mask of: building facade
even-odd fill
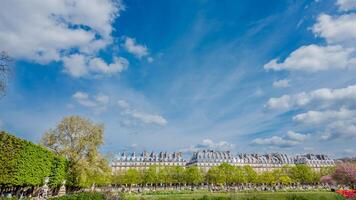
[[[145,151],[139,154],[133,153],[128,154],[124,152],[124,153],[119,154],[112,163],[111,165],[113,172],[120,172],[125,171],[131,168],[135,169],[140,170],[148,169],[151,166],[163,167],[164,166],[180,166],[184,167],[186,165],[186,161],[183,159],[182,154],[181,152],[175,152],[171,153],[163,152],[158,153],[158,154],[153,152],[149,153]]]
[[[318,155],[311,154],[307,154],[305,155],[301,155],[297,156],[294,158],[295,164],[305,164],[316,170],[319,170],[324,167],[330,167],[335,165],[335,161],[327,156],[327,155],[320,154]]]
[[[206,172],[212,167],[220,165],[222,163],[227,163],[236,166],[251,166],[255,171],[259,173],[267,171],[272,171],[276,169],[281,168],[286,165],[292,166],[300,164],[305,164],[311,167],[315,170],[320,170],[320,168],[334,166],[335,162],[326,155],[318,155],[310,154],[294,156],[292,157],[285,154],[278,153],[260,154],[239,154],[235,155],[228,151],[201,150],[193,153],[189,161],[185,161],[182,156],[182,153],[178,152],[169,153],[165,152],[161,152],[157,154],[145,152],[138,154],[133,153],[129,154],[124,153],[120,154],[112,164],[112,168],[114,172],[123,171],[132,168],[140,170],[148,169],[149,167],[154,165],[158,167],[163,166],[181,166],[183,167],[196,166]]]

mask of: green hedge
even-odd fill
[[[51,198],[51,200],[105,200],[106,198],[105,194],[96,192],[83,192],[81,193],[77,193],[69,195],[66,195],[61,197]]]
[[[66,159],[57,155],[53,152],[41,146],[34,144],[33,143],[16,137],[5,132],[0,132],[0,186],[4,187],[25,186],[37,186],[42,185],[45,177],[49,177],[51,186],[55,187],[61,184],[61,182],[65,179],[67,163]]]

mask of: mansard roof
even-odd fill
[[[201,150],[203,151],[198,151],[194,153],[189,162],[189,163],[200,162],[232,162],[236,163],[257,164],[292,164],[299,163],[297,164],[303,163],[307,164],[314,163],[319,164],[323,163],[328,164],[333,164],[334,161],[326,155],[320,154],[316,155],[312,154],[300,155],[293,157],[289,156],[286,154],[279,153],[257,154],[246,154],[246,153],[234,155],[229,152],[231,151],[223,151],[205,150]]]
[[[161,152],[157,153],[153,152],[149,153],[146,151],[143,152],[137,155],[135,152],[129,153],[123,152],[119,154],[116,156],[116,160],[119,161],[135,161],[151,162],[149,161],[158,162],[183,162],[185,161],[182,156],[182,153],[180,152],[175,152],[171,153],[165,152]]]

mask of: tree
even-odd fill
[[[174,184],[178,184],[180,186],[184,183],[185,179],[184,180],[185,169],[181,166],[176,166],[174,167],[173,167],[171,172],[172,174],[173,182]]]
[[[245,183],[246,181],[246,177],[244,175],[244,170],[240,167],[235,167],[235,170],[233,178],[234,179],[234,183],[239,184]]]
[[[256,172],[255,172],[251,166],[247,165],[245,166],[243,166],[244,175],[245,175],[247,183],[255,183],[257,180],[257,176],[258,176]]]
[[[11,59],[10,58],[6,52],[2,51],[1,53],[0,51],[0,98],[1,98],[5,95],[6,87],[7,82],[9,74],[10,74],[10,70],[9,65]]]
[[[224,174],[223,176],[222,172],[218,166],[213,166],[215,167],[211,167],[208,171],[206,175],[206,181],[210,184],[216,185],[220,185],[224,184]]]
[[[135,185],[140,183],[140,174],[138,170],[136,169],[128,169],[124,175],[124,183],[130,186]]]
[[[165,186],[167,185],[171,185],[173,181],[172,178],[171,167],[166,166],[161,168],[160,168],[158,172],[158,176],[159,182],[165,185]]]
[[[276,178],[274,176],[273,172],[267,172],[269,171],[265,172],[264,172],[258,176],[258,182],[261,183],[267,184],[270,185],[274,185],[276,182]]]
[[[204,178],[203,175],[202,171],[196,166],[190,166],[192,167],[188,167],[185,171],[185,181],[186,183],[191,185],[192,187],[201,183],[202,183]]]
[[[290,173],[291,173],[291,177],[294,182],[305,183],[312,183],[314,180],[315,174],[311,168],[311,167],[308,166],[303,164],[299,164],[301,165],[297,165],[291,168]]]
[[[227,163],[223,163],[218,166],[218,167],[223,179],[223,183],[229,185],[233,184],[234,183],[235,167]]]
[[[159,180],[158,179],[158,175],[157,171],[158,171],[156,166],[151,166],[146,170],[144,171],[143,176],[143,182],[144,184],[148,184],[152,186],[153,184],[157,184]]]
[[[109,178],[110,172],[107,160],[98,152],[98,148],[103,144],[103,132],[104,130],[103,125],[94,123],[87,119],[76,116],[70,116],[64,118],[57,126],[55,129],[51,129],[44,134],[41,141],[43,145],[54,150],[59,154],[65,156],[69,161],[69,166],[68,170],[70,175],[68,184],[73,186],[82,187],[86,187],[96,183],[97,180],[101,183],[105,182],[102,178]]]
[[[275,181],[278,183],[282,184],[283,185],[288,185],[292,183],[292,179],[289,177],[289,173],[290,167],[286,166],[284,166],[280,169],[275,169],[273,172],[273,176],[275,177]]]
[[[343,163],[337,165],[333,174],[332,173],[332,178],[339,183],[347,185],[349,185],[353,188],[356,188],[356,164],[350,163]]]
[[[282,184],[283,185],[290,185],[292,183],[292,179],[288,176],[287,175],[283,175],[279,177],[278,182]]]

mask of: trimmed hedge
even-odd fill
[[[51,200],[105,200],[106,198],[105,194],[97,192],[80,192],[82,193],[77,193],[69,195],[67,195],[60,197],[51,198]]]
[[[55,187],[61,184],[62,181],[66,178],[67,164],[67,160],[63,157],[57,155],[53,152],[39,145],[33,144],[33,143],[16,137],[5,132],[0,132],[0,186],[4,187],[27,186],[38,186],[42,185],[45,177],[50,177],[50,186]]]

